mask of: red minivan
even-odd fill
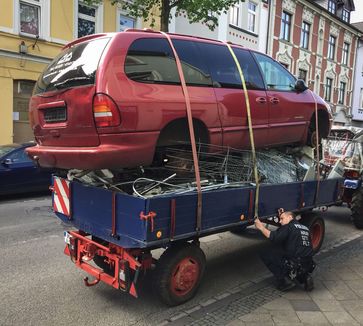
[[[45,167],[91,169],[132,167],[152,164],[156,149],[188,141],[189,135],[186,114],[186,106],[174,55],[166,36],[157,32],[138,30],[129,30],[125,32],[87,36],[68,44],[44,71],[36,84],[30,103],[30,121],[38,145],[28,149],[29,155]],[[227,46],[222,42],[189,36],[170,34],[174,46],[182,63],[191,103],[196,140],[208,144],[244,149],[250,147],[245,99],[238,70]],[[233,49],[242,68],[248,90],[255,141],[257,147],[269,147],[290,144],[305,144],[310,142],[315,130],[315,97],[318,107],[319,132],[322,137],[327,136],[330,130],[330,115],[327,104],[318,96],[309,91],[301,80],[297,80],[284,67],[267,55],[238,46],[233,44]]]

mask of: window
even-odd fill
[[[345,42],[344,42],[343,46],[343,50],[342,63],[345,65],[349,64],[348,63],[349,54],[349,50],[350,44]]]
[[[286,70],[289,70],[289,65],[285,63],[281,62],[279,62],[281,66],[282,65]]]
[[[211,76],[204,58],[198,48],[198,44],[194,42],[189,41],[177,40],[173,40],[173,43],[176,49],[182,64],[182,67],[185,79],[188,86],[211,86],[213,85]]]
[[[310,24],[303,22],[302,25],[301,34],[300,47],[305,48],[303,49],[308,49],[309,45],[310,29]]]
[[[329,78],[326,78],[325,93],[325,100],[330,102],[331,100],[331,95],[332,89],[333,79]]]
[[[237,26],[238,26],[239,20],[239,5],[236,4],[232,6],[230,10],[230,24]]]
[[[20,1],[19,5],[20,15],[20,33],[27,34],[35,36],[40,35],[41,17],[41,3],[37,0],[29,0],[27,1]]]
[[[16,163],[28,163],[33,161],[30,159],[24,149],[19,149],[10,154],[7,158],[10,159],[13,164]]]
[[[202,43],[198,42],[199,51],[203,54],[204,59],[206,62],[210,71],[214,86],[216,87],[231,88],[241,88],[241,82],[239,74],[235,63],[227,47],[222,45]]]
[[[248,30],[252,32],[255,32],[256,18],[256,12],[257,6],[255,3],[251,2],[249,2],[248,5]]]
[[[254,53],[254,54],[261,69],[268,89],[271,90],[289,91],[294,89],[295,82],[295,78],[283,67],[278,63],[269,57],[259,53]]]
[[[178,73],[174,56],[169,44],[167,40],[159,38],[149,38],[145,39],[139,39],[133,42],[129,48],[125,62],[125,71],[127,76],[132,80],[139,82],[147,83],[170,84],[180,84],[179,74]]]
[[[302,69],[299,69],[299,73],[298,78],[304,80],[306,83],[307,81],[307,71]]]
[[[249,51],[237,48],[233,48],[235,53],[238,61],[241,67],[244,77],[247,89],[257,90],[261,90],[265,89],[265,87],[263,79],[256,63]]]
[[[346,83],[344,82],[340,82],[339,95],[338,103],[340,104],[344,104],[346,88]]]
[[[285,41],[290,41],[291,20],[292,16],[284,11],[283,11],[282,16],[281,24],[280,39],[287,40]]]
[[[214,87],[231,88],[242,88],[242,82],[236,65],[227,47],[225,46],[214,44],[209,44],[198,42],[199,52],[203,54],[203,57],[208,66],[214,83]],[[264,83],[258,67],[251,54],[248,50],[237,48],[233,48],[234,51],[239,62],[245,79],[247,89],[265,89]]]
[[[88,35],[96,33],[96,8],[87,5],[79,2],[78,7],[78,37],[82,37]]]
[[[125,15],[119,14],[119,22],[118,20],[119,26],[118,31],[123,31],[129,28],[135,28],[135,19],[127,16]]]
[[[84,85],[89,85],[95,83],[95,77],[100,58],[110,38],[98,38],[87,42],[83,42],[66,49],[55,58],[43,72],[38,80],[35,88],[33,94],[37,94],[58,89],[62,89]]]
[[[335,0],[328,0],[328,11],[333,14],[336,14],[336,4]]]
[[[334,60],[335,56],[336,37],[335,37],[331,35],[329,36],[328,51],[328,59]]]
[[[342,11],[342,20],[348,23],[350,22],[350,12],[348,10],[344,9]]]

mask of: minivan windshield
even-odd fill
[[[57,89],[62,89],[81,85],[94,84],[96,72],[100,58],[110,38],[101,38],[86,42],[80,43],[66,49],[55,58],[44,71],[39,78],[34,88],[33,95]]]

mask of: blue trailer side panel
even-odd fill
[[[56,213],[62,220],[70,222],[74,227],[93,235],[126,248],[136,248],[155,247],[166,244],[170,241],[171,237],[178,239],[190,239],[197,235],[196,227],[197,197],[196,193],[164,195],[147,199],[139,198],[121,193],[115,194],[115,200],[113,205],[113,191],[92,187],[76,182],[71,182],[71,221],[64,215]],[[266,217],[275,216],[278,208],[282,207],[286,210],[299,210],[313,208],[317,206],[330,205],[338,200],[339,189],[343,183],[343,179],[332,179],[320,181],[318,196],[316,196],[317,186],[317,181],[298,182],[285,184],[261,185],[259,199],[259,217]],[[226,229],[247,223],[248,218],[254,218],[254,211],[255,187],[251,186],[236,188],[226,188],[204,192],[202,199],[202,215],[200,235],[218,232],[222,229]],[[172,222],[171,203],[174,199],[175,203],[175,229],[171,229]],[[113,210],[115,218],[116,237],[111,237]],[[155,218],[150,218],[152,212],[156,213]]]
[[[226,189],[212,191],[203,193],[202,206],[202,231],[206,231],[221,226],[241,222],[241,214],[248,218],[249,210],[250,194],[252,190],[252,201],[254,197],[254,187],[248,187],[244,188]],[[176,204],[175,211],[175,229],[174,236],[178,237],[196,232],[197,196],[194,192],[193,194],[189,194],[172,197],[162,197],[149,199],[149,209],[157,214],[155,220],[155,232],[148,234],[147,241],[153,241],[157,240],[156,235],[156,231],[161,231],[165,237],[171,237],[171,200],[174,199]],[[251,218],[253,216],[251,211]]]
[[[110,242],[116,243],[122,246],[129,247],[139,247],[141,243],[145,243],[147,231],[147,226],[145,221],[140,219],[140,213],[145,211],[146,202],[142,199],[119,193],[116,194],[115,209],[116,225],[116,233],[119,237],[112,237],[112,214],[113,206],[112,199],[113,193],[107,190],[94,187],[87,186],[77,182],[71,182],[71,211],[72,213],[70,221],[64,214],[57,213],[57,216],[67,223],[71,223],[74,227]]]

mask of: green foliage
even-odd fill
[[[204,24],[213,31],[218,24],[218,17],[222,12],[226,13],[230,6],[240,1],[238,0],[135,0],[131,1],[123,0],[110,0],[113,5],[118,4],[124,10],[128,12],[130,16],[138,17],[142,17],[144,21],[151,20],[151,27],[155,26],[156,19],[160,19],[161,23],[161,30],[168,31],[168,23],[171,18],[171,9],[176,8],[176,14],[186,14],[190,23],[200,22]],[[93,4],[102,2],[102,0],[82,0],[86,3]],[[152,8],[159,8],[159,13],[156,13]]]

